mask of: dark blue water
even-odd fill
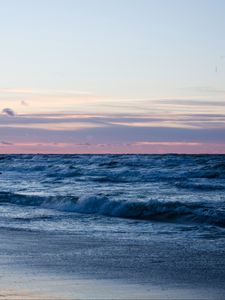
[[[105,231],[113,233],[122,232],[139,234],[148,233],[154,234],[176,232],[180,235],[186,232],[201,232],[201,236],[216,238],[224,236],[225,222],[225,155],[0,155],[0,227],[33,230],[94,231],[93,233]]]

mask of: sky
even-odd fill
[[[225,0],[57,0],[0,0],[0,153],[225,153]]]

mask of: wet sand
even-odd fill
[[[185,245],[176,240],[171,239],[163,240],[152,238],[147,241],[141,240],[121,239],[118,235],[118,239],[102,236],[91,236],[80,234],[70,234],[1,229],[0,234],[0,299],[224,299],[225,295],[225,252],[223,239],[215,241],[201,239],[197,245],[192,241],[187,240]]]

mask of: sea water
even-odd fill
[[[87,232],[93,235],[114,235],[120,233],[121,236],[148,239],[152,236],[160,234],[166,236],[170,233],[180,238],[185,235],[215,239],[225,237],[225,155],[177,155],[166,155],[0,155],[0,227],[21,230],[26,230],[76,232]]]

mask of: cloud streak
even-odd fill
[[[12,117],[16,116],[15,115],[14,109],[13,111],[11,108],[4,108],[2,111],[2,113]]]
[[[92,93],[88,91],[74,90],[61,90],[53,89],[55,90],[47,89],[41,89],[23,88],[0,88],[0,93],[3,94],[7,94],[26,95],[50,95],[54,96],[59,95],[92,95]]]
[[[35,116],[35,118],[23,116],[13,118],[14,122],[10,123],[7,117],[1,117],[1,136],[4,141],[11,140],[14,145],[7,147],[8,151],[15,151],[54,153],[101,153],[105,152],[110,153],[157,153],[176,152],[183,153],[187,152],[200,153],[204,152],[219,153],[225,153],[225,126],[217,128],[207,121],[206,126],[202,126],[198,128],[192,128],[157,126],[136,126],[133,122],[142,121],[142,117],[128,116],[86,116],[70,116],[60,115],[52,117],[49,116],[45,117]],[[193,120],[194,116],[188,117],[188,115],[180,119],[187,121]],[[125,121],[125,124],[115,124],[114,120]],[[156,120],[160,120],[159,115]],[[91,127],[86,125],[91,123]],[[5,145],[3,150],[6,151]]]
[[[155,153],[177,152],[210,153],[225,153],[225,118],[224,101],[217,101],[193,99],[157,99],[153,100],[143,99],[106,99],[100,98],[93,102],[84,95],[82,97],[82,105],[74,106],[76,101],[71,102],[71,98],[54,98],[46,104],[41,94],[41,101],[31,100],[32,105],[26,105],[31,102],[27,100],[16,100],[14,107],[18,114],[4,104],[0,118],[1,141],[10,141],[11,145],[2,143],[0,152],[19,152],[68,153]],[[46,109],[52,100],[58,107],[50,112]],[[37,108],[43,104],[43,113]],[[22,108],[25,112],[17,111]]]
[[[7,145],[13,145],[13,143],[5,141],[0,141],[0,144],[5,145],[9,146]]]
[[[26,101],[22,100],[21,103],[21,105],[26,106],[28,106],[28,103]]]

